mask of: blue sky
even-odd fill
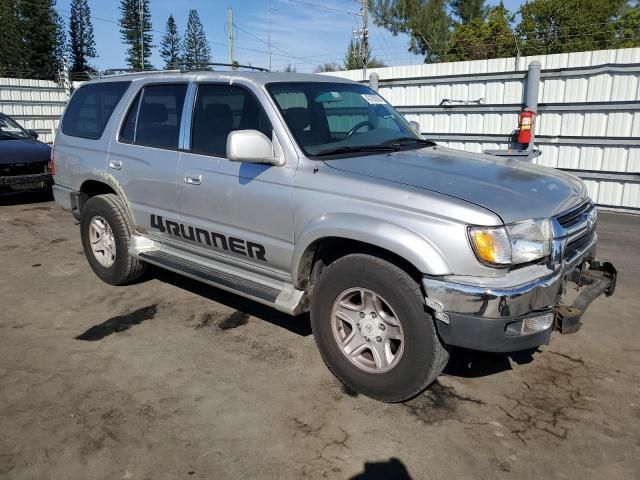
[[[236,26],[234,56],[237,61],[258,66],[268,66],[267,42],[268,32],[267,12],[270,5],[278,10],[272,10],[272,26],[271,30],[273,69],[284,69],[289,62],[301,72],[313,71],[318,64],[328,62],[342,62],[353,31],[357,27],[361,18],[349,14],[304,5],[288,0],[161,0],[150,0],[154,44],[159,45],[169,15],[173,14],[181,33],[185,30],[189,9],[197,9],[212,49],[213,61],[224,62],[228,61],[226,25],[227,8],[232,7]],[[121,43],[117,22],[119,15],[119,0],[89,0],[99,57],[91,62],[99,69],[125,67],[125,45]],[[371,22],[370,33],[370,42],[374,55],[389,65],[400,65],[421,63],[421,58],[407,52],[408,40],[406,35],[394,36],[387,31],[376,27]],[[359,7],[357,0],[306,0],[307,2],[341,10],[357,12]],[[57,0],[57,6],[63,18],[68,21],[70,0]],[[520,6],[521,0],[505,0],[505,6],[514,12]],[[159,68],[163,63],[156,47],[152,59],[154,65]],[[494,0],[489,0],[488,4],[499,3]]]

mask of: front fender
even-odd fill
[[[358,241],[384,249],[398,255],[411,264],[422,273],[430,275],[444,275],[453,273],[449,264],[440,250],[427,239],[401,226],[376,218],[362,215],[346,213],[338,214],[325,214],[308,223],[295,243],[292,271],[292,279],[298,279],[299,270],[303,257],[313,243],[323,238],[336,237]]]

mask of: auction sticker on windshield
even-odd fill
[[[362,98],[365,100],[370,104],[386,104],[385,100],[379,96],[374,94],[361,94]]]

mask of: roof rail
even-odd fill
[[[245,68],[246,69],[264,72],[268,72],[271,70],[261,67],[256,67],[249,65],[245,65],[236,63],[232,64],[226,63],[212,63],[190,62],[175,62],[171,65],[174,67],[180,67],[181,72],[190,71],[187,67],[198,67],[194,69],[199,70],[199,67],[218,66],[229,67],[233,69]]]
[[[102,72],[101,77],[114,76],[136,75],[139,74],[149,74],[172,73],[182,73],[182,70],[177,69],[165,70],[145,70],[125,69],[111,68],[113,69],[108,69]]]

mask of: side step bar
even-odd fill
[[[149,263],[227,291],[238,294],[292,315],[296,315],[305,311],[306,301],[304,301],[304,292],[296,289],[291,285],[280,282],[279,288],[275,285],[268,285],[247,279],[229,272],[202,265],[181,256],[172,255],[160,250],[138,251],[137,256],[141,261]]]

